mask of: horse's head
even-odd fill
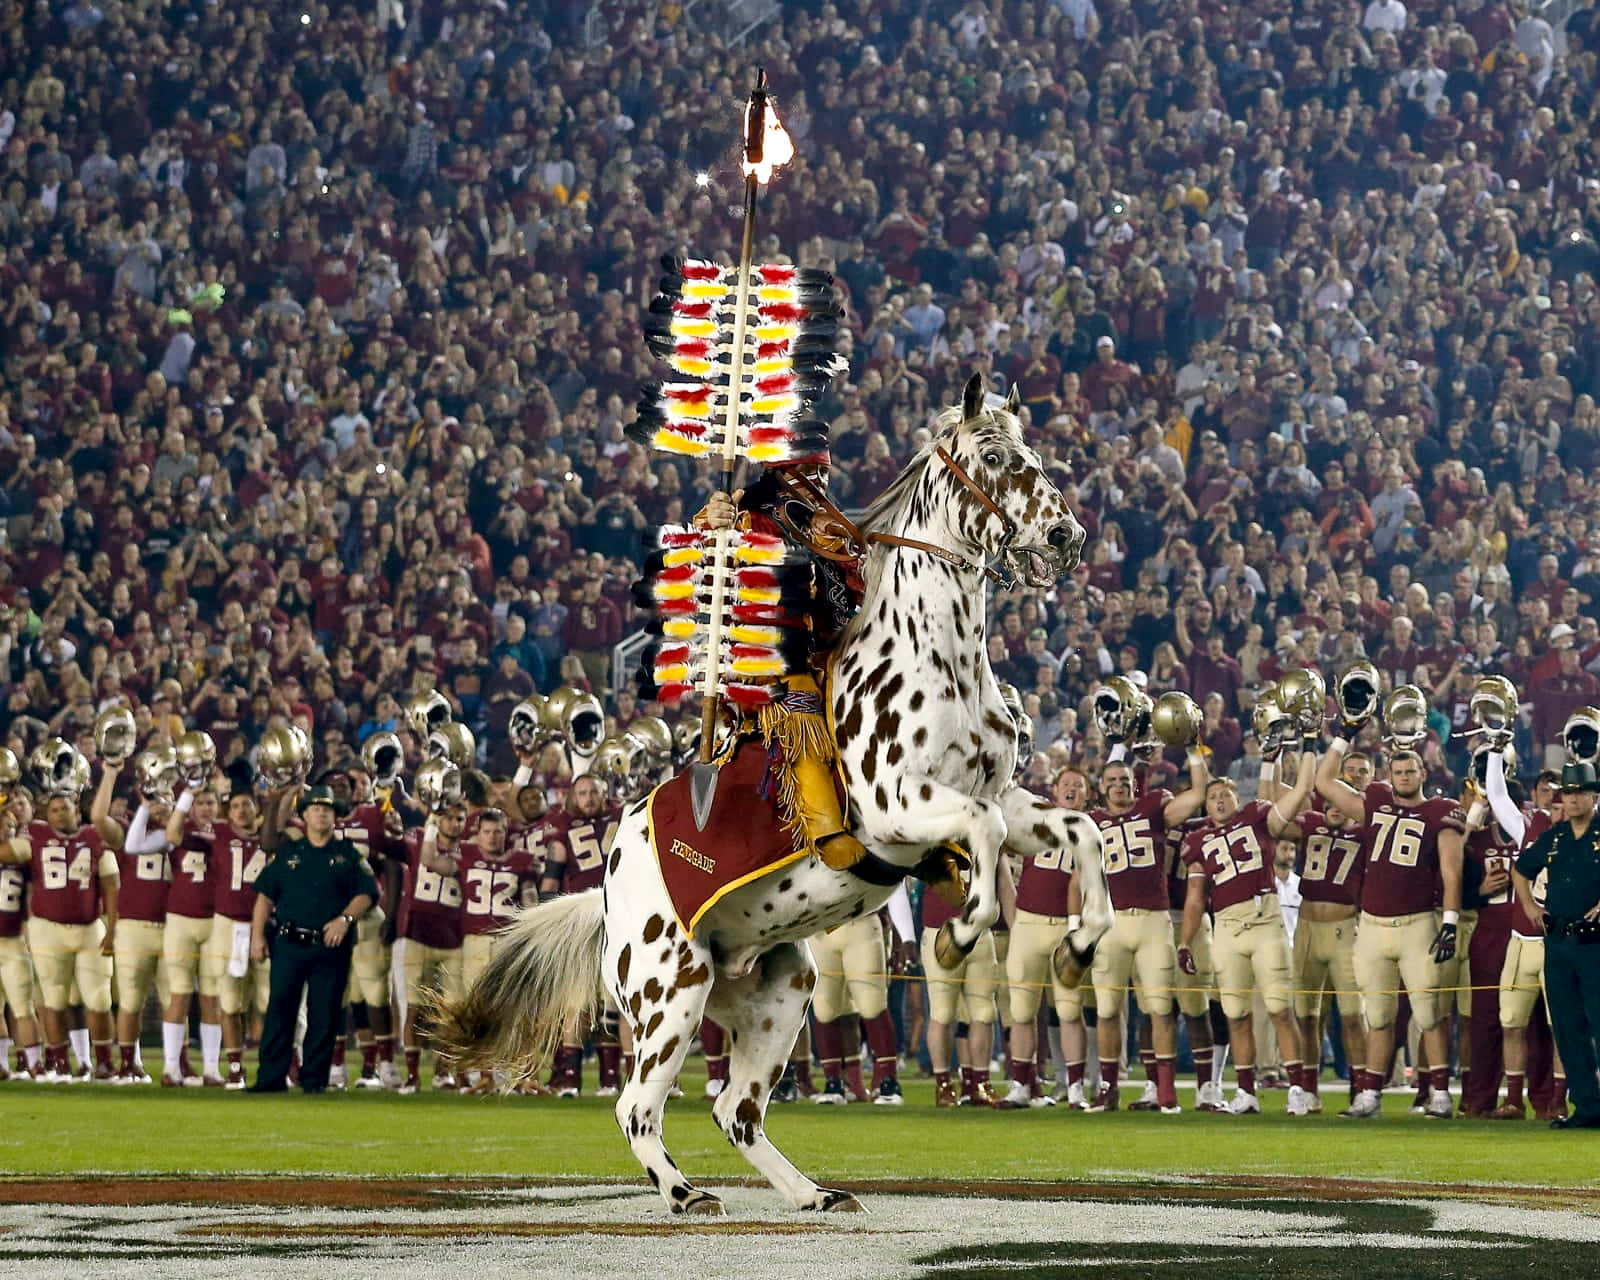
[[[1086,533],[1047,474],[1037,453],[1025,443],[1017,412],[1019,401],[1015,386],[1002,409],[985,409],[982,376],[976,374],[967,382],[958,419],[952,410],[937,444],[948,456],[935,455],[929,464],[930,482],[941,486],[950,506],[949,527],[986,559],[1001,555],[1015,574],[1031,587],[1046,588],[1078,565]]]

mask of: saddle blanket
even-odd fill
[[[783,824],[773,783],[762,789],[767,772],[767,749],[762,741],[753,737],[742,742],[721,769],[706,829],[696,828],[692,810],[689,772],[685,771],[658,787],[648,799],[647,815],[650,840],[679,925],[691,936],[705,913],[727,894],[760,877],[809,855],[803,847],[797,851],[792,833]]]

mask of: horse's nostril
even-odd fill
[[[1068,551],[1073,544],[1073,533],[1069,526],[1062,524],[1053,528],[1048,536],[1049,544],[1054,548],[1061,551]]]

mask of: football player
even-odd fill
[[[1188,1032],[1196,1073],[1196,1110],[1219,1114],[1227,1109],[1219,1081],[1220,1067],[1216,1060],[1210,1008],[1217,995],[1212,918],[1206,912],[1189,944],[1194,973],[1186,973],[1181,966],[1176,970],[1174,999]],[[1188,888],[1188,868],[1183,859],[1184,844],[1188,836],[1208,823],[1204,810],[1167,832],[1169,916],[1175,947],[1181,942]],[[1140,1029],[1141,1063],[1145,1065],[1147,1078],[1142,1096],[1128,1106],[1131,1111],[1159,1110],[1159,1092],[1156,1082],[1156,1058],[1147,1017]]]
[[[166,973],[167,998],[162,1024],[164,1066],[162,1084],[168,1087],[203,1085],[204,1079],[187,1068],[187,1031],[191,998],[198,988],[201,1038],[203,1058],[225,1042],[215,967],[206,959],[215,922],[215,881],[230,869],[212,865],[219,803],[215,792],[208,787],[180,791],[166,821],[165,836],[172,875],[163,940],[163,963]],[[240,1091],[247,1083],[242,1072],[242,1036],[238,1042],[238,1073],[234,1074],[232,1053],[225,1087]]]
[[[117,1009],[115,1021],[119,1058],[113,1084],[148,1084],[152,1082],[139,1060],[139,1039],[143,1008],[160,969],[171,876],[164,826],[172,805],[156,797],[142,798],[126,832],[108,813],[111,795],[124,761],[105,759],[101,779],[90,808],[90,820],[107,845],[116,852],[119,866],[119,918],[114,955],[114,981]],[[159,983],[162,1005],[168,1001],[164,980]]]
[[[0,862],[0,1007],[9,1007],[12,1015],[16,1042],[22,1052],[23,1072],[28,1078],[42,1073],[42,1055],[35,1007],[33,966],[23,935],[26,917],[25,906],[27,878],[23,867]],[[10,844],[26,821],[31,809],[13,796],[5,807],[0,809],[0,854]],[[0,1079],[6,1079],[8,1054],[0,1051]]]
[[[26,831],[0,849],[0,861],[27,867],[29,886],[29,918],[26,931],[43,1008],[46,1069],[43,1081],[62,1084],[72,1079],[67,1047],[68,1015],[75,985],[87,1014],[96,1080],[109,1082],[115,1074],[112,1058],[112,960],[118,915],[119,876],[116,858],[93,825],[82,822],[79,798],[88,781],[88,762],[69,744],[56,739],[45,769],[45,819],[31,821]]]
[[[1301,1080],[1298,1037],[1291,1006],[1290,950],[1273,863],[1274,842],[1284,836],[1310,796],[1314,780],[1313,755],[1302,752],[1294,787],[1271,803],[1256,801],[1241,807],[1236,784],[1229,779],[1212,779],[1206,792],[1207,825],[1186,838],[1184,857],[1188,869],[1188,893],[1178,959],[1181,970],[1192,974],[1197,967],[1189,947],[1209,904],[1215,919],[1214,953],[1221,1003],[1227,1017],[1238,1087],[1228,1109],[1234,1115],[1260,1112],[1255,1086],[1255,1042],[1252,994],[1259,989],[1275,1029],[1284,1066],[1291,1083],[1287,1105],[1288,1115],[1306,1115],[1309,1109]]]
[[[1416,751],[1399,750],[1390,758],[1389,782],[1371,782],[1360,792],[1337,775],[1356,727],[1342,720],[1317,770],[1317,790],[1351,822],[1365,827],[1365,859],[1354,965],[1367,1029],[1366,1064],[1355,1099],[1342,1115],[1355,1119],[1380,1115],[1383,1077],[1393,1058],[1397,993],[1403,980],[1430,1064],[1430,1096],[1424,1107],[1429,1117],[1448,1118],[1454,1113],[1449,1086],[1449,1045],[1439,988],[1441,968],[1455,957],[1461,902],[1464,814],[1454,798],[1425,798],[1422,788],[1426,768]],[[1434,908],[1442,900],[1442,914]]]
[[[1060,1022],[1060,1046],[1068,1077],[1068,1105],[1081,1111],[1087,1107],[1083,1084],[1086,1045],[1081,988],[1068,988],[1056,978],[1051,959],[1066,934],[1077,927],[1082,901],[1068,860],[1060,849],[1027,857],[1016,889],[1015,916],[1004,970],[1007,982],[1012,1087],[1007,1101],[1017,1106],[1049,1106],[1054,1098],[1039,1084],[1036,1060],[1037,1016],[1047,984]],[[1086,812],[1090,801],[1088,778],[1078,769],[1067,768],[1058,773],[1052,785],[1052,798],[1059,807]]]
[[[405,840],[406,868],[397,926],[399,961],[405,988],[403,1035],[406,1074],[398,1092],[412,1096],[420,1088],[420,1053],[418,1027],[424,995],[436,986],[449,998],[457,997],[462,989],[463,899],[459,870],[464,849],[460,837],[466,818],[465,805],[457,800],[435,811],[422,828],[409,832]],[[436,1057],[433,1087],[439,1091],[458,1087],[449,1065]]]
[[[1354,964],[1356,927],[1364,848],[1362,833],[1336,807],[1325,812],[1314,808],[1298,814],[1291,836],[1297,841],[1296,866],[1301,897],[1298,923],[1292,943],[1292,970],[1294,981],[1294,1011],[1298,1026],[1306,1109],[1313,1114],[1322,1110],[1319,1092],[1325,997],[1331,992],[1338,1008],[1343,1043],[1352,1079],[1365,1061],[1365,1038]],[[1367,756],[1353,752],[1346,760],[1345,780],[1362,779],[1361,765],[1371,766]]]
[[[962,909],[951,905],[937,893],[925,892],[922,897],[920,954],[927,987],[928,1013],[926,1040],[934,1071],[936,1107],[945,1108],[966,1105],[993,1107],[997,1102],[990,1083],[990,1066],[993,1037],[993,996],[998,976],[992,933],[986,930],[954,969],[947,969],[937,960],[935,942],[941,925],[959,916]],[[950,1064],[955,1053],[958,1010],[967,1027],[961,1063],[962,1088],[959,1094],[950,1078]]]
[[[539,888],[541,898],[599,887],[604,877],[606,856],[614,839],[620,815],[620,806],[609,805],[604,780],[587,774],[572,781],[564,806],[546,817],[542,839],[545,857]],[[600,1080],[597,1096],[615,1096],[621,1085],[621,1049],[616,1011],[607,1005],[594,1036]],[[576,1097],[581,1089],[583,1044],[563,1043],[558,1049],[548,1087],[562,1097]],[[575,1036],[587,1029],[574,1028]]]
[[[270,990],[270,962],[257,962],[250,955],[250,927],[256,900],[255,882],[269,858],[262,844],[263,826],[262,815],[253,792],[236,784],[227,801],[226,820],[214,823],[208,830],[199,827],[188,839],[209,844],[208,859],[213,880],[213,921],[204,958],[213,988],[217,991],[221,1022],[222,1047],[229,1063],[223,1087],[237,1091],[247,1087],[242,1058],[249,1016],[265,1016]]]
[[[1188,753],[1191,787],[1179,796],[1161,788],[1140,797],[1132,766],[1117,757],[1101,773],[1105,807],[1089,813],[1101,831],[1105,871],[1116,916],[1112,928],[1097,946],[1092,975],[1097,1013],[1097,1046],[1101,1078],[1100,1090],[1089,1111],[1112,1111],[1118,1108],[1123,1036],[1122,1015],[1129,981],[1136,982],[1140,1007],[1151,1015],[1153,1044],[1157,1059],[1159,1106],[1170,1115],[1178,1109],[1174,1076],[1177,1048],[1173,993],[1176,986],[1177,956],[1169,915],[1165,834],[1200,812],[1210,775],[1204,754],[1192,748]]]
[[[816,1103],[844,1103],[847,1097],[841,1074],[843,1047],[837,1020],[846,1012],[846,999],[860,1019],[863,1037],[873,1058],[872,1100],[879,1105],[902,1105],[903,1093],[897,1077],[898,1033],[888,1006],[888,975],[890,967],[881,914],[872,912],[809,940],[819,977],[812,998],[816,1042],[825,1078],[824,1089],[813,1096]],[[900,948],[912,947],[914,934],[909,901],[903,885],[896,890],[885,907]]]
[[[503,811],[491,807],[480,813],[475,838],[463,846],[458,875],[463,897],[462,984],[469,988],[486,968],[498,944],[497,931],[508,925],[518,910],[538,904],[537,869],[533,856],[524,848],[507,848],[509,824]],[[468,1079],[463,1085],[487,1091],[491,1084],[488,1080]]]

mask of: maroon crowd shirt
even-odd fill
[[[1241,807],[1232,817],[1222,823],[1210,823],[1186,837],[1183,860],[1188,867],[1199,869],[1210,886],[1209,899],[1214,913],[1267,894],[1278,896],[1272,854],[1274,840],[1268,825],[1272,805],[1255,801]]]
[[[1446,831],[1465,832],[1465,818],[1458,801],[1445,797],[1429,799],[1415,806],[1399,804],[1389,783],[1373,782],[1365,789],[1365,801],[1367,854],[1361,892],[1361,908],[1365,913],[1386,918],[1432,911],[1439,901],[1440,881],[1437,843],[1439,835]]]

